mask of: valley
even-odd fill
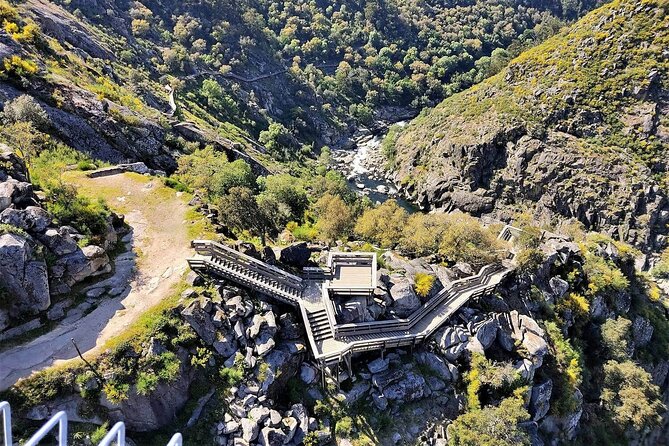
[[[209,444],[220,446],[278,446],[663,445],[669,431],[669,30],[668,0],[570,0],[328,1],[0,0],[0,401],[8,401],[14,444],[24,444],[49,419],[68,417],[67,443],[76,446],[103,445],[117,423],[123,423],[126,445]],[[45,440],[64,444],[53,430]]]

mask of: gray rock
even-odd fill
[[[33,192],[33,188],[30,183],[18,181],[12,178],[10,178],[0,183],[0,213],[14,204],[19,207],[23,207],[34,204],[37,202]]]
[[[270,413],[270,409],[266,407],[262,406],[258,406],[251,409],[249,412],[248,416],[259,424],[263,424],[268,417],[269,417]]]
[[[43,233],[51,223],[51,216],[42,208],[34,206],[29,206],[22,210],[9,208],[0,213],[0,223],[11,225],[32,233]]]
[[[382,394],[376,391],[373,391],[371,395],[372,395],[372,399],[374,404],[378,409],[382,411],[385,410],[388,406],[388,399]]]
[[[62,256],[73,253],[79,249],[77,243],[68,232],[61,229],[49,229],[39,236],[39,240],[57,256]]]
[[[47,309],[51,303],[46,265],[44,261],[34,259],[33,249],[27,239],[15,234],[0,235],[0,282],[11,298],[8,314],[12,317],[34,314]]]
[[[450,365],[447,361],[431,352],[426,352],[417,352],[414,356],[418,363],[426,367],[441,379],[447,382],[452,381],[453,377],[450,370]]]
[[[383,388],[382,393],[389,400],[394,400],[404,402],[413,401],[422,398],[425,392],[425,381],[422,376],[411,371],[409,371],[402,379]]]
[[[228,358],[234,355],[238,350],[238,345],[236,341],[230,332],[224,332],[226,333],[216,332],[216,338],[212,345],[216,352],[222,356]]]
[[[553,294],[556,299],[560,299],[566,294],[569,289],[569,283],[559,277],[555,276],[550,279],[549,285]]]
[[[499,322],[496,318],[492,318],[478,324],[474,325],[475,334],[475,338],[479,341],[482,346],[484,350],[489,348],[494,342],[497,336],[497,332],[499,327]]]
[[[441,379],[440,379],[435,376],[428,376],[426,379],[427,384],[431,391],[436,392],[436,391],[440,391],[446,388],[447,386],[445,382]]]
[[[257,353],[260,357],[264,357],[266,355],[274,348],[276,344],[271,334],[265,331],[263,331],[256,340],[255,348]]]
[[[259,431],[259,427],[256,421],[249,418],[241,418],[242,437],[245,441],[250,442],[256,439],[258,435]]]
[[[264,427],[261,431],[259,439],[259,444],[263,446],[282,446],[287,443],[287,436],[282,430],[274,428],[268,427]]]
[[[535,422],[536,421],[540,420],[546,416],[550,408],[550,399],[552,394],[553,384],[550,379],[541,384],[533,386],[532,389],[529,406],[529,412]]]
[[[367,394],[371,386],[369,382],[364,380],[360,380],[354,384],[350,391],[344,393],[344,402],[350,406],[354,404]]]
[[[280,260],[283,264],[299,267],[303,267],[308,264],[311,253],[306,242],[298,242],[282,249],[280,253]]]
[[[316,380],[317,376],[317,370],[313,367],[305,363],[303,363],[300,370],[300,378],[306,385],[312,384]]]
[[[377,358],[367,364],[367,367],[372,374],[380,373],[384,371],[388,370],[389,363],[388,359]]]
[[[273,265],[276,263],[276,255],[271,247],[267,246],[264,246],[261,251],[260,256],[261,260],[262,260],[266,263]]]
[[[181,313],[181,314],[186,322],[191,326],[203,341],[208,345],[212,345],[216,339],[215,336],[216,331],[209,314],[203,311],[198,301],[192,301]]]
[[[416,294],[411,280],[405,277],[394,275],[391,277],[392,285],[389,290],[390,295],[393,301],[392,310],[400,317],[407,317],[413,313],[417,309],[421,306],[421,300]]]
[[[633,322],[632,329],[633,340],[635,347],[643,347],[647,345],[650,341],[652,337],[654,330],[653,326],[648,319],[641,316],[636,316]]]

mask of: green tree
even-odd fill
[[[487,407],[460,415],[448,428],[449,438],[449,445],[454,446],[509,446],[530,445],[528,434],[518,427],[518,423],[529,419],[529,415],[525,408],[523,399],[519,395],[504,399],[497,407]]]
[[[505,254],[505,250],[504,246],[491,231],[487,228],[482,227],[480,223],[474,218],[464,214],[458,214],[444,234],[440,243],[439,252],[445,257],[451,261],[468,263],[475,267],[480,267],[486,264],[501,260]]]
[[[661,415],[667,410],[661,401],[659,388],[652,381],[651,375],[633,362],[628,360],[623,362],[611,360],[604,365],[604,386],[601,396],[604,407],[611,411],[613,420],[622,426],[640,431],[646,427],[658,425],[662,419]]]
[[[604,346],[607,348],[611,359],[622,360],[630,357],[631,333],[632,321],[623,317],[619,317],[616,319],[607,319],[605,323],[601,325],[601,332]]]
[[[376,208],[365,211],[357,220],[355,226],[355,232],[363,238],[386,248],[395,246],[400,241],[407,218],[407,214],[405,210],[400,207],[395,200],[388,200]]]
[[[284,157],[288,155],[289,137],[290,133],[286,127],[282,124],[277,122],[274,122],[269,125],[268,129],[260,132],[258,141],[263,145],[274,155],[280,157]]]
[[[316,228],[323,239],[329,242],[335,241],[348,235],[352,225],[352,219],[351,210],[340,197],[326,193],[316,202],[314,206],[318,219],[316,223]]]
[[[239,232],[247,230],[252,234],[262,236],[266,229],[266,221],[257,204],[256,199],[251,190],[245,187],[232,187],[227,194],[221,196],[218,201],[217,205],[219,212],[218,219],[220,223],[234,231]]]
[[[264,178],[262,194],[273,198],[277,203],[285,205],[290,211],[290,220],[302,221],[304,213],[308,205],[308,200],[306,192],[303,187],[301,180],[288,174],[280,174],[276,175],[271,175]]]

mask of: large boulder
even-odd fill
[[[202,309],[198,300],[195,300],[182,310],[181,314],[184,319],[195,331],[198,335],[206,344],[211,345],[216,341],[216,330],[211,318],[211,316]]]
[[[3,290],[9,297],[9,315],[15,317],[26,314],[35,314],[48,308],[50,304],[50,297],[46,263],[35,258],[33,250],[29,242],[25,237],[14,234],[0,235],[0,280]]]
[[[429,352],[419,352],[414,356],[417,362],[427,368],[442,380],[449,382],[454,379],[454,375],[457,376],[457,369],[447,361],[433,353]]]
[[[546,416],[550,408],[550,402],[553,386],[552,380],[549,379],[543,383],[532,387],[532,388],[529,406],[529,412],[533,420],[538,421]]]
[[[448,326],[440,329],[435,333],[434,338],[439,349],[450,362],[455,362],[467,348],[470,336],[468,332],[463,327],[457,326]]]
[[[28,183],[27,170],[24,161],[6,145],[0,143],[0,182],[5,182],[8,178],[12,178],[18,181]]]
[[[298,267],[303,267],[308,264],[311,253],[306,242],[299,242],[284,248],[280,251],[280,262],[288,265]]]
[[[0,212],[3,211],[13,205],[19,207],[23,207],[35,204],[37,201],[34,195],[32,184],[18,181],[12,178],[9,178],[5,181],[0,183]]]
[[[389,291],[392,301],[391,309],[401,318],[405,318],[412,314],[417,309],[421,306],[421,302],[414,289],[413,283],[409,278],[397,275],[393,275],[390,279],[391,281]]]
[[[117,405],[110,402],[102,395],[100,404],[108,409],[108,417],[113,422],[124,421],[127,429],[140,432],[152,431],[172,423],[189,398],[189,388],[195,377],[195,373],[181,357],[182,361],[181,371],[173,382],[159,382],[154,391],[147,395],[140,395],[133,386],[126,400]]]
[[[484,349],[488,349],[492,345],[496,338],[499,327],[499,322],[496,318],[492,318],[473,325],[474,336],[480,343]]]
[[[76,247],[74,251],[68,254],[62,256],[54,263],[50,269],[50,277],[53,288],[52,293],[57,294],[68,292],[71,286],[83,281],[88,278],[108,273],[112,270],[110,261],[106,253],[100,246],[90,245],[83,248]]]
[[[533,364],[535,369],[542,365],[543,357],[548,351],[548,345],[545,338],[546,336],[544,330],[539,326],[535,320],[528,316],[520,314],[515,310],[508,313],[499,315],[498,320],[500,324],[498,332],[498,339],[503,346],[513,339],[514,345],[519,344],[526,359],[529,359]]]
[[[409,371],[399,380],[386,386],[382,390],[382,394],[389,400],[404,402],[414,401],[423,397],[425,393],[426,382],[423,376],[412,371]]]
[[[41,208],[36,206],[29,206],[21,210],[13,208],[6,209],[0,213],[0,224],[7,224],[34,233],[43,233],[51,223],[51,217],[48,212]]]
[[[634,344],[635,347],[643,347],[647,345],[650,341],[652,337],[654,331],[654,327],[648,319],[641,316],[636,316],[633,322],[632,328],[632,332]]]

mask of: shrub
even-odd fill
[[[29,77],[38,72],[38,68],[35,62],[24,59],[17,55],[11,55],[13,56],[3,59],[3,67],[0,71],[0,75],[23,77]]]
[[[8,224],[0,224],[0,235],[9,234],[13,234],[18,235],[22,237],[27,238],[29,237],[29,234],[24,230],[18,227]]]
[[[82,234],[93,239],[102,236],[106,233],[108,226],[107,222],[111,213],[103,200],[92,201],[78,194],[76,190],[73,186],[63,184],[59,184],[50,188],[47,192],[47,209],[52,215],[56,219],[62,224],[72,226]]]
[[[482,227],[478,221],[474,218],[464,214],[458,214],[442,237],[439,252],[448,259],[453,262],[463,262],[468,263],[475,267],[480,267],[486,264],[501,260],[504,256],[504,244],[498,240],[496,235],[489,229]]]
[[[227,388],[235,386],[241,382],[244,377],[244,373],[242,367],[236,367],[224,368],[220,369],[219,374],[220,377],[224,386]]]
[[[563,415],[571,412],[577,408],[577,402],[574,396],[576,389],[581,385],[583,373],[582,355],[580,351],[572,346],[570,340],[565,339],[561,331],[554,322],[546,322],[546,331],[550,340],[551,352],[555,360],[557,369],[557,373],[554,377],[555,388],[553,392],[553,400],[552,405],[556,413]]]
[[[650,374],[631,361],[618,362],[611,359],[604,366],[604,386],[601,396],[602,402],[607,409],[612,412],[613,420],[620,425],[640,431],[647,427],[659,425],[662,419],[661,415],[667,409],[661,402],[659,389],[653,382]]]
[[[530,445],[530,441],[526,432],[518,427],[518,423],[528,419],[529,415],[524,407],[524,399],[520,396],[514,396],[505,399],[496,407],[487,407],[481,410],[471,411],[459,416],[448,428],[449,444],[453,445],[502,446],[509,446]]]
[[[632,341],[631,336],[632,321],[623,317],[619,317],[616,319],[607,319],[605,323],[601,325],[601,332],[604,346],[606,347],[612,359],[624,359],[629,357],[630,345]]]
[[[96,165],[89,161],[79,161],[77,164],[77,169],[81,171],[87,171],[94,170],[98,167]]]
[[[588,278],[588,294],[593,296],[600,292],[613,291],[622,291],[628,289],[629,285],[629,281],[618,267],[612,261],[603,259],[591,252],[585,252],[583,270]]]
[[[113,404],[119,404],[124,401],[128,398],[128,393],[130,389],[130,385],[127,383],[122,383],[115,381],[107,381],[103,387],[103,391],[107,399]]]
[[[137,377],[136,385],[137,393],[144,396],[148,395],[155,390],[159,381],[158,376],[151,372],[140,372]]]
[[[563,307],[571,310],[575,315],[582,316],[588,316],[590,308],[590,303],[585,297],[580,294],[576,293],[569,293],[563,300],[560,304]]]
[[[376,208],[365,211],[358,219],[355,226],[355,232],[365,239],[386,248],[394,247],[400,241],[407,218],[407,213],[399,206],[395,200],[388,200]]]
[[[350,416],[345,416],[337,421],[335,427],[335,432],[338,436],[345,437],[349,437],[353,430],[353,420]]]
[[[107,433],[109,429],[109,425],[107,421],[100,426],[95,429],[91,434],[90,436],[90,440],[92,444],[96,445],[100,443]]]
[[[529,273],[535,271],[544,261],[544,255],[542,251],[538,249],[534,248],[530,248],[526,249],[522,249],[516,256],[515,261],[517,265],[517,269],[519,273]]]
[[[425,298],[428,296],[434,285],[436,279],[435,276],[425,273],[419,272],[415,274],[414,281],[414,287],[415,291],[420,297]]]
[[[662,279],[669,278],[669,248],[666,248],[662,253],[658,262],[656,263],[651,271],[651,273],[654,277]]]
[[[4,118],[8,123],[29,122],[33,124],[35,128],[44,130],[49,127],[50,121],[48,115],[39,103],[32,97],[28,95],[23,95],[6,102],[2,114]]]
[[[399,245],[402,252],[408,255],[419,257],[430,255],[438,251],[440,241],[444,234],[448,229],[452,220],[452,216],[445,214],[429,214],[417,213],[412,215],[408,218],[404,227]]]
[[[318,219],[315,227],[322,238],[326,241],[331,242],[341,238],[345,238],[350,230],[352,225],[352,214],[351,210],[339,196],[333,195],[326,193],[314,205]]]

